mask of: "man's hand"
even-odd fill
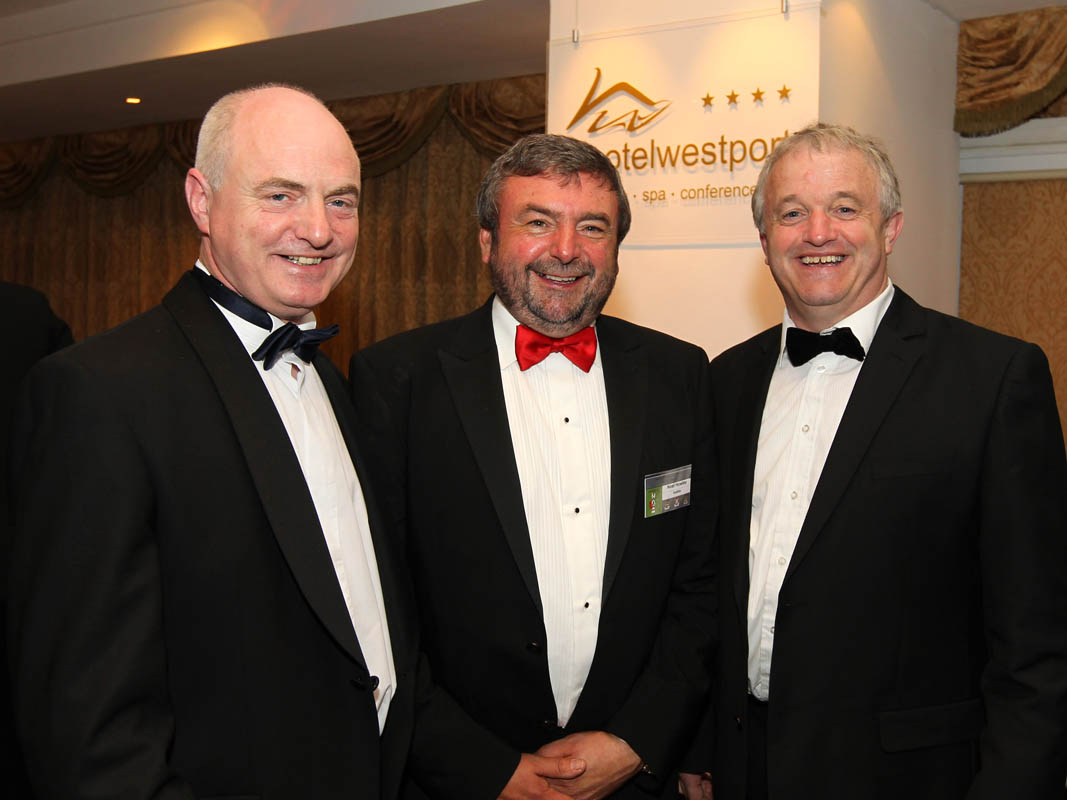
[[[711,774],[706,772],[702,774],[679,773],[678,793],[687,800],[713,800]]]
[[[574,779],[581,775],[587,766],[583,760],[566,756],[560,757],[544,757],[537,755],[523,753],[518,766],[499,796],[498,800],[567,800],[567,796],[550,787],[550,781],[564,781]]]
[[[592,731],[572,734],[547,744],[538,750],[537,755],[562,759],[569,757],[583,760],[587,768],[577,777],[569,779],[548,779],[549,786],[577,800],[598,800],[609,795],[620,787],[640,770],[642,760],[621,738],[602,731]]]

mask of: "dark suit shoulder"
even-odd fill
[[[85,366],[107,373],[122,373],[134,368],[143,369],[165,361],[160,354],[161,340],[166,339],[170,340],[179,335],[173,320],[162,308],[157,306],[112,328],[89,337],[54,354],[41,363],[57,366]]]
[[[711,367],[713,371],[728,370],[748,360],[775,352],[779,346],[781,334],[781,325],[776,325],[761,332],[744,341],[730,347],[711,359]]]
[[[618,343],[625,347],[638,345],[651,348],[665,354],[673,354],[677,357],[686,359],[695,358],[707,363],[707,355],[700,346],[655,329],[642,326],[616,317],[601,314],[596,323],[599,339],[608,346]]]
[[[1006,364],[1022,351],[1044,355],[1036,344],[983,327],[951,315],[920,305],[897,286],[894,300],[879,327],[872,349],[877,345],[879,336],[885,331],[886,336],[895,335],[905,340],[924,336],[934,357],[949,357],[960,366],[987,374],[993,366]]]
[[[410,366],[427,357],[433,356],[441,346],[451,341],[457,332],[479,314],[484,312],[484,308],[469,314],[430,324],[396,334],[359,350],[351,359],[354,366],[359,360],[369,365],[376,371],[386,366],[397,367]]]

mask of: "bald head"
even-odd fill
[[[199,132],[195,160],[195,166],[205,177],[213,187],[218,188],[223,181],[227,162],[234,146],[233,139],[238,118],[245,111],[250,111],[253,119],[265,112],[274,114],[301,113],[324,120],[329,126],[344,129],[317,96],[303,88],[286,84],[270,83],[238,90],[225,95],[215,102],[205,115]]]

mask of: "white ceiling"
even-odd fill
[[[260,82],[279,81],[303,85],[326,99],[363,96],[417,87],[544,72],[549,13],[549,0],[386,0],[379,2],[344,0],[227,0],[0,0],[0,142],[200,117],[214,99],[229,90]],[[202,34],[235,8],[247,18],[251,9],[268,18],[256,21],[246,43],[214,49],[199,49],[174,34],[177,21]],[[335,24],[375,9],[387,8],[385,16],[357,24]],[[127,95],[142,97],[141,105],[126,105]],[[107,66],[83,71],[70,66],[88,64]],[[114,14],[115,23],[100,16],[101,10]],[[157,46],[166,57],[150,57]]]
[[[263,81],[283,81],[304,85],[326,99],[361,96],[415,87],[544,72],[549,28],[549,0],[280,0],[0,0],[0,142],[200,117],[212,100],[231,89]],[[1067,5],[1067,1],[999,0],[924,0],[956,21],[1052,5]],[[175,45],[177,22],[202,38],[211,25],[234,13],[252,21],[253,33],[243,33],[234,46]],[[125,105],[127,94],[144,98],[140,105]]]

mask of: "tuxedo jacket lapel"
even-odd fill
[[[723,431],[732,425],[735,445],[732,461],[736,469],[720,463],[719,470],[728,470],[743,482],[734,489],[739,502],[723,505],[735,509],[736,517],[725,523],[738,531],[738,536],[724,537],[723,541],[737,543],[737,550],[728,555],[728,562],[722,568],[731,571],[735,603],[743,622],[747,616],[749,586],[748,555],[749,549],[754,472],[763,412],[771,379],[780,351],[781,327],[777,326],[761,334],[752,344],[753,354],[741,360],[741,370],[734,387],[712,388],[717,394],[721,392],[733,393],[737,403],[733,419],[717,419],[714,424]]]
[[[452,342],[439,351],[441,366],[461,422],[488,490],[505,536],[527,588],[539,612],[543,613],[518,471],[515,461],[492,324],[491,301],[465,320]]]
[[[186,275],[163,300],[164,307],[171,313],[217,388],[221,401],[226,408],[247,462],[261,502],[279,545],[306,599],[334,638],[358,663],[365,664],[330,558],[309,490],[285,428],[267,391],[242,345],[219,311],[196,284],[191,275]]]
[[[924,324],[917,305],[897,287],[892,302],[879,326],[846,407],[814,493],[785,577],[786,580],[796,570],[839,502],[866,453],[875,435],[925,348]]]
[[[624,336],[623,331],[612,318],[601,318],[596,327],[603,369],[608,411],[611,461],[610,505],[608,539],[603,577],[602,600],[607,598],[624,555],[632,524],[634,503],[639,501],[631,484],[632,476],[639,474],[648,402],[648,369],[647,360],[639,343]]]

